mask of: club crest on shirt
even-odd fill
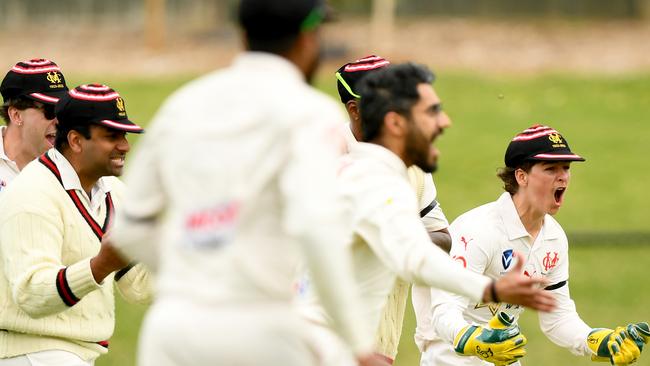
[[[559,257],[557,252],[553,252],[553,255],[551,255],[551,252],[546,252],[546,256],[542,259],[542,266],[543,264],[545,270],[547,271],[555,267],[556,266],[558,261],[559,261]]]
[[[513,249],[508,249],[504,251],[503,252],[501,258],[502,263],[504,270],[508,269],[512,263],[513,259]]]

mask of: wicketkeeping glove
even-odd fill
[[[627,333],[630,337],[636,344],[639,348],[640,351],[642,351],[645,344],[647,344],[650,339],[650,325],[646,322],[641,322],[639,323],[633,323],[629,324],[626,328]]]
[[[506,313],[500,312],[490,320],[486,327],[472,325],[464,328],[456,335],[453,345],[456,353],[465,356],[475,356],[485,361],[490,362],[498,366],[509,365],[516,362],[518,359],[523,357],[526,353],[523,347],[527,342],[526,337],[521,334],[518,326],[513,324],[514,319],[509,317]]]
[[[640,348],[637,344],[637,340],[628,335],[625,327],[617,327],[615,330],[602,328],[593,329],[587,337],[587,345],[593,353],[591,357],[592,361],[603,362],[609,362],[613,365],[620,366],[625,366],[636,362],[641,352]],[[639,334],[636,324],[631,324],[633,331],[638,340],[643,343],[647,342],[647,336],[644,338],[643,334],[649,334],[644,332],[649,329],[641,327],[642,332]]]

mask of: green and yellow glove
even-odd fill
[[[485,361],[490,362],[498,366],[509,365],[515,362],[526,354],[524,347],[527,342],[526,337],[521,334],[518,326],[513,324],[514,319],[509,317],[506,313],[500,312],[490,320],[487,327],[482,327],[473,325],[463,328],[456,336],[453,344],[456,353],[465,356],[475,356]]]
[[[650,339],[650,325],[646,322],[642,322],[638,323],[633,323],[629,324],[626,328],[627,333],[630,337],[637,345],[640,351],[643,351],[644,344],[647,344]]]
[[[620,366],[625,366],[636,362],[641,353],[642,345],[640,348],[637,342],[645,344],[650,334],[650,329],[647,328],[647,324],[641,325],[638,329],[636,324],[630,324],[629,328],[634,333],[634,337],[628,334],[627,328],[622,327],[618,327],[614,330],[610,329],[600,328],[593,329],[590,333],[587,339],[587,345],[593,353],[591,357],[592,361],[601,362],[609,362],[613,365]]]

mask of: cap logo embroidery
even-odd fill
[[[567,147],[562,138],[558,133],[553,133],[549,135],[549,140],[553,143],[552,146],[554,148],[565,148]]]
[[[116,106],[119,112],[118,114],[121,116],[124,116],[125,114],[125,108],[124,101],[121,97],[117,97],[119,98],[116,98]]]
[[[47,73],[46,79],[52,84],[48,87],[53,88],[63,88],[64,86],[62,83],[63,81],[61,77],[61,74],[55,71],[52,71]]]
[[[553,134],[549,134],[549,140],[554,143],[557,144],[563,143],[562,142],[562,137],[557,133],[551,133]]]

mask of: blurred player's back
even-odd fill
[[[296,204],[326,206],[331,203],[309,192],[320,192],[319,186],[327,183],[327,178],[301,183],[298,177],[290,178],[292,164],[301,164],[294,158],[303,155],[305,160],[320,154],[311,154],[317,146],[303,146],[309,141],[307,134],[327,128],[305,114],[305,110],[323,110],[323,119],[335,120],[340,116],[328,114],[328,101],[309,88],[294,70],[282,63],[269,63],[277,68],[270,73],[268,55],[240,58],[230,70],[209,75],[191,84],[172,97],[168,104],[170,110],[185,110],[198,116],[214,115],[212,119],[186,118],[161,111],[160,130],[171,131],[163,127],[183,120],[183,125],[173,128],[174,136],[159,136],[161,159],[160,179],[169,195],[170,214],[166,220],[161,260],[170,270],[161,273],[160,295],[185,293],[189,296],[206,296],[208,301],[236,300],[243,298],[289,299],[291,295],[289,283],[296,254],[295,237],[288,235],[286,219],[294,220],[296,225],[308,225],[299,221],[313,219],[308,217],[286,217],[285,202],[295,200]],[[294,105],[287,95],[303,95],[299,106]],[[193,141],[189,146],[174,148],[175,141]],[[262,63],[267,70],[255,72]],[[151,130],[152,138],[159,133]],[[311,161],[317,165],[328,163]]]
[[[121,251],[158,269],[157,298],[147,317],[142,335],[140,363],[144,365],[164,365],[216,363],[257,366],[262,360],[267,365],[311,365],[315,360],[300,320],[291,308],[292,283],[301,253],[314,277],[324,303],[339,325],[339,332],[356,354],[370,355],[371,341],[354,294],[350,264],[342,245],[349,232],[349,223],[334,189],[337,160],[345,145],[339,127],[345,119],[335,103],[307,84],[319,47],[302,47],[317,43],[317,32],[307,31],[291,44],[286,56],[269,52],[243,52],[228,69],[207,75],[187,85],[165,102],[140,145],[127,176],[129,203],[124,205],[124,219],[116,224],[113,240]],[[269,3],[250,0],[241,4],[243,11],[255,11],[266,6],[286,7],[284,2]],[[319,3],[309,2],[298,20],[305,18],[308,12],[318,15]],[[166,329],[175,329],[177,334],[167,334]]]
[[[307,366],[317,362],[301,321],[291,308],[292,282],[301,253],[312,274],[324,303],[339,326],[339,333],[360,359],[370,358],[371,340],[355,296],[349,259],[341,244],[348,233],[348,221],[334,189],[337,160],[345,145],[338,126],[345,120],[333,101],[307,84],[316,70],[320,53],[319,25],[330,17],[328,9],[321,0],[242,0],[238,13],[246,50],[227,69],[204,76],[178,91],[163,105],[144,140],[128,174],[130,203],[124,207],[124,220],[117,225],[112,239],[123,252],[158,268],[158,296],[146,319],[141,338],[140,364],[147,366],[198,364]]]

